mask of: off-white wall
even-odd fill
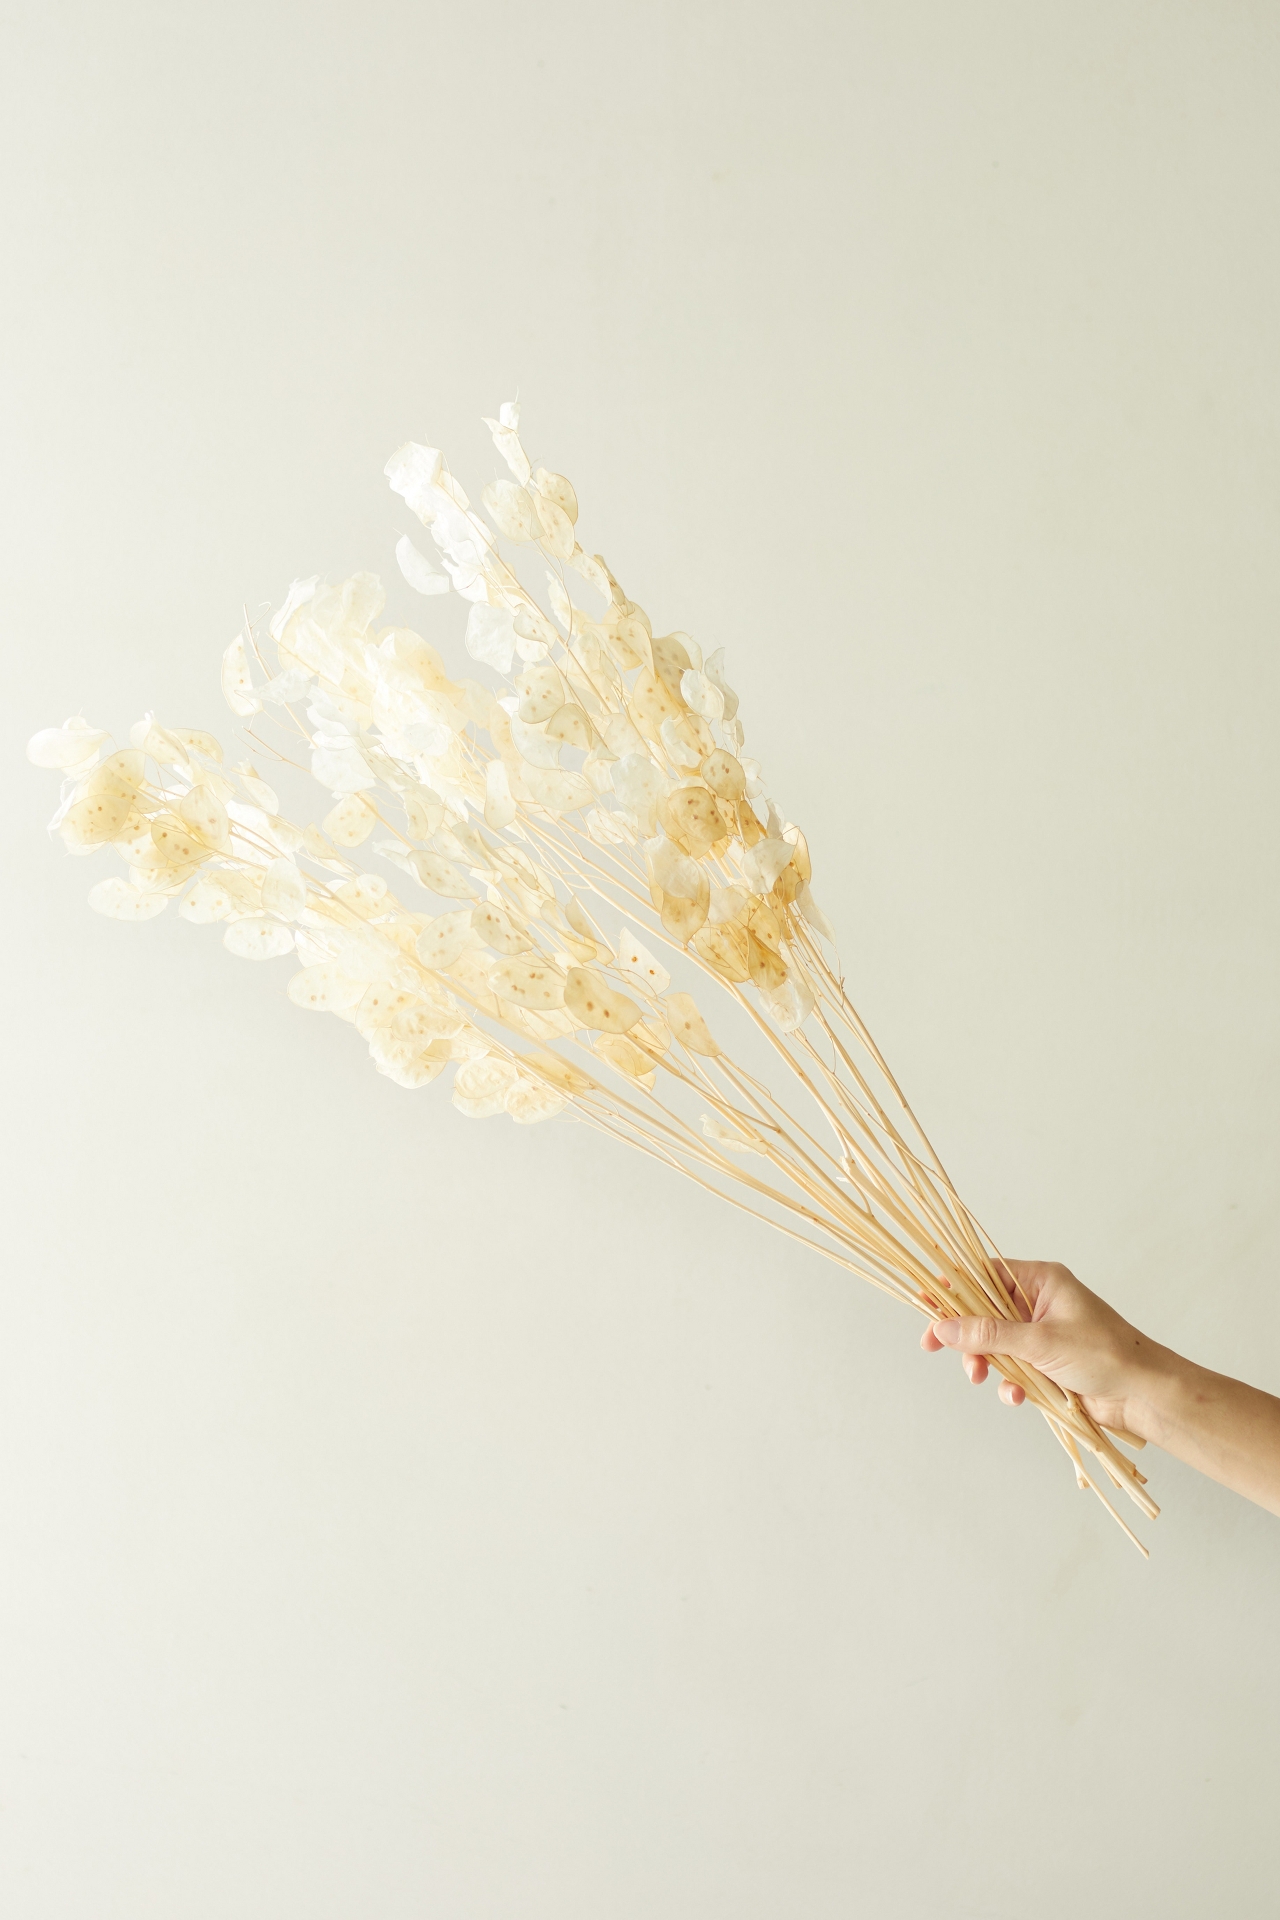
[[[493,464],[479,415],[519,389],[532,448],[579,484],[586,530],[658,622],[724,645],[771,788],[810,834],[857,998],[973,1205],[1010,1252],[1063,1258],[1158,1337],[1277,1388],[1277,940],[1277,10],[1241,0],[757,5],[40,5],[6,13],[4,528],[8,1258],[0,1333],[0,1910],[10,1920],[814,1920],[1275,1914],[1280,1526],[1162,1458],[1149,1566],[1074,1486],[1042,1425],[972,1391],[890,1304],[581,1130],[465,1123],[440,1089],[409,1097],[373,1073],[346,1031],[288,1007],[280,969],[245,967],[174,916],[134,930],[85,910],[89,873],[44,838],[54,782],[22,763],[25,735],[78,709],[121,732],[148,705],[175,724],[223,726],[216,662],[240,615],[304,572],[383,568],[403,523],[380,470],[405,437],[444,444],[464,478]]]

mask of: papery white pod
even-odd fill
[[[571,893],[563,909],[566,923],[581,939],[593,943],[607,951],[601,932],[578,898]]]
[[[701,859],[718,843],[726,839],[728,831],[718,801],[700,782],[690,781],[678,786],[666,795],[658,810],[658,817],[665,832],[680,843],[696,861]]]
[[[573,812],[591,805],[595,798],[592,788],[580,775],[564,770],[538,768],[530,766],[522,774],[524,790],[531,802],[557,814]]]
[[[296,1005],[307,1010],[323,1012],[335,1012],[358,1008],[367,992],[364,983],[350,978],[336,962],[329,961],[309,966],[291,976],[287,986],[288,997]]]
[[[275,790],[258,776],[255,768],[247,761],[235,769],[241,785],[251,802],[269,814],[277,814],[280,800]]]
[[[461,682],[466,718],[470,723],[483,730],[489,730],[494,708],[494,696],[490,689],[469,678]]]
[[[324,831],[336,845],[354,847],[363,843],[376,823],[378,816],[374,802],[361,793],[351,793],[344,796],[325,818],[323,823]]]
[[[594,1045],[594,1053],[618,1071],[647,1090],[651,1090],[656,1083],[656,1070],[652,1058],[629,1038],[621,1034],[601,1033]]]
[[[95,756],[110,736],[103,731],[90,727],[82,716],[73,716],[60,728],[42,730],[33,735],[27,745],[27,758],[35,765],[43,768],[66,770],[81,769]]]
[[[112,876],[97,883],[89,892],[88,903],[93,910],[110,918],[123,921],[145,921],[153,918],[165,909],[168,901],[163,893],[143,892],[130,885],[119,876]]]
[[[531,765],[544,768],[555,768],[559,766],[560,741],[551,739],[541,727],[527,724],[517,714],[510,715],[509,724],[511,736],[522,758]]]
[[[432,492],[441,473],[442,456],[439,450],[410,442],[397,449],[387,461],[384,472],[392,488],[424,522],[430,523],[434,512]]]
[[[428,558],[420,551],[406,534],[397,543],[395,551],[398,564],[404,577],[411,586],[424,595],[437,595],[449,592],[450,582],[447,576],[434,568]]]
[[[491,989],[489,976],[497,963],[494,957],[481,947],[477,946],[462,952],[448,970],[448,978],[451,985],[455,984],[475,1009],[497,1016],[506,1010]]]
[[[223,875],[206,874],[200,877],[181,901],[178,910],[180,917],[194,924],[208,924],[243,916],[247,910],[231,891]]]
[[[269,838],[281,853],[292,855],[302,850],[306,844],[306,834],[291,822],[279,815],[267,817],[267,831]]]
[[[416,870],[412,864],[410,854],[412,850],[407,850],[401,841],[379,841],[374,844],[374,851],[414,879],[417,878]]]
[[[313,747],[310,764],[313,776],[320,784],[336,795],[355,793],[374,787],[377,779],[353,740],[338,747]]]
[[[566,1094],[545,1083],[519,1075],[507,1091],[504,1104],[506,1113],[519,1124],[534,1124],[554,1117],[563,1111],[568,1103]]]
[[[594,586],[601,595],[607,608],[611,603],[612,593],[608,573],[599,556],[588,556],[580,545],[575,545],[571,559],[571,563],[580,576]]]
[[[474,897],[475,888],[457,866],[443,856],[428,849],[411,852],[409,859],[422,885],[440,897],[465,899]]]
[[[435,1080],[450,1061],[447,1051],[438,1053],[430,1049],[411,1049],[391,1040],[380,1031],[370,1042],[370,1054],[378,1071],[398,1085],[408,1090],[417,1090]]]
[[[467,1015],[451,996],[442,992],[436,998],[422,1001],[417,1007],[396,1012],[391,1023],[394,1031],[402,1037],[420,1040],[436,1039],[453,1041],[468,1030],[471,1024]]]
[[[314,599],[319,585],[319,576],[311,576],[305,579],[299,579],[292,582],[284,602],[272,617],[269,626],[270,638],[278,644],[282,639],[291,620],[300,607],[306,605]]]
[[[489,427],[497,450],[521,486],[527,485],[531,477],[531,467],[515,429],[503,423],[501,417],[497,422],[485,416],[484,424]]]
[[[516,638],[511,611],[504,607],[496,607],[483,603],[475,603],[468,617],[464,642],[468,654],[504,675],[510,672],[516,648]]]
[[[803,917],[809,925],[834,947],[837,943],[833,927],[812,896],[808,883],[803,882],[797,892],[796,903]]]
[[[540,497],[551,502],[561,511],[571,524],[576,522],[579,510],[575,491],[570,482],[563,476],[539,467],[532,476],[533,485]]]
[[[474,872],[482,873],[486,878],[495,873],[494,854],[476,826],[466,819],[455,817],[448,826],[442,825],[432,837],[431,846],[446,857],[470,866]]]
[[[170,737],[176,741],[187,757],[194,756],[220,765],[223,759],[223,750],[217,737],[203,730],[186,728],[173,728],[168,730]]]
[[[803,976],[793,967],[782,984],[775,988],[759,987],[761,1000],[772,1018],[783,1031],[790,1032],[799,1028],[814,1009],[815,999]]]
[[[745,888],[736,886],[712,889],[707,917],[713,926],[736,920],[744,920],[750,904],[751,896]]]
[[[592,751],[584,761],[581,770],[596,794],[603,796],[612,792],[612,769],[617,763],[612,756],[604,752]]]
[[[724,719],[725,695],[721,688],[696,669],[688,669],[681,674],[680,689],[687,704],[692,711],[708,722]]]
[[[573,525],[567,515],[554,500],[541,495],[537,505],[537,514],[541,529],[540,544],[544,551],[562,560],[571,559],[575,545]]]
[[[460,909],[438,916],[417,936],[416,951],[423,964],[435,971],[444,971],[451,967],[464,952],[480,945],[479,937],[472,928],[470,909]]]
[[[696,861],[690,860],[667,842],[649,841],[646,846],[651,893],[664,929],[673,940],[684,946],[702,929],[706,920],[709,903],[710,889],[706,874]]]
[[[684,772],[691,772],[699,766],[702,758],[700,750],[685,738],[677,721],[668,715],[662,722],[659,730],[662,744],[673,763]]]
[[[341,873],[350,872],[350,864],[340,856],[322,831],[314,825],[310,825],[302,832],[301,843],[310,858],[330,871]]]
[[[732,722],[738,710],[738,696],[727,684],[723,676],[724,648],[717,648],[703,663],[702,672],[705,677],[721,694],[723,701],[723,721]]]
[[[178,769],[184,776],[189,770],[189,754],[176,733],[160,725],[150,712],[129,729],[132,748],[145,756],[150,756],[162,767],[168,766]]]
[[[143,780],[145,771],[145,756],[135,749],[124,749],[112,753],[83,777],[83,790],[86,795],[93,796],[107,794],[126,797],[132,806]]]
[[[516,803],[511,794],[507,770],[501,760],[495,759],[489,761],[486,767],[485,784],[484,817],[487,825],[494,831],[501,831],[512,823],[518,811]]]
[[[696,900],[706,895],[709,905],[709,884],[703,867],[686,855],[670,840],[660,836],[646,843],[645,852],[651,881],[665,893],[687,900]]]
[[[652,993],[664,994],[670,984],[670,974],[638,940],[630,929],[623,926],[618,942],[617,959],[619,967],[641,980]]]
[[[565,704],[567,695],[565,685],[559,670],[549,659],[530,664],[516,679],[515,686],[519,697],[518,718],[528,725],[537,725],[545,722]]]
[[[685,703],[679,687],[683,673],[691,670],[691,661],[686,643],[689,637],[680,631],[663,636],[651,636],[650,643],[654,674],[660,680],[678,710],[683,709]]]
[[[527,930],[515,923],[504,909],[494,904],[486,903],[472,910],[470,917],[471,926],[483,943],[495,952],[512,956],[528,951],[534,944]]]
[[[490,550],[495,540],[488,526],[463,510],[461,491],[443,474],[429,501],[431,533],[456,591],[464,598],[474,602],[488,601],[491,570]]]
[[[355,1024],[361,1035],[367,1040],[376,1028],[390,1025],[397,1014],[423,1004],[421,997],[414,989],[402,988],[384,982],[368,986],[358,1003]]]
[[[277,675],[261,688],[260,695],[263,704],[283,706],[299,704],[310,697],[314,675],[311,669],[301,665],[291,667]]]
[[[748,1154],[759,1154],[762,1150],[757,1144],[735,1128],[731,1128],[714,1115],[704,1113],[701,1117],[702,1130],[706,1136],[718,1145],[733,1152]]]
[[[255,692],[249,666],[244,635],[241,631],[232,641],[223,655],[221,681],[223,696],[232,712],[241,717],[248,717],[260,711],[261,702]]]
[[[272,918],[251,916],[230,922],[224,935],[224,946],[236,956],[254,960],[263,960],[281,956],[293,949],[294,939],[291,929]]]
[[[129,867],[149,864],[153,848],[150,818],[135,808],[130,814],[123,828],[111,844]]]
[[[229,823],[226,807],[211,787],[202,784],[193,788],[178,801],[177,810],[179,816],[192,834],[214,848],[221,849],[226,847],[230,836]]]
[[[457,1062],[465,1062],[486,1057],[491,1052],[492,1043],[488,1036],[473,1024],[467,1023],[448,1043],[450,1057]]]
[[[591,748],[596,738],[593,728],[584,709],[574,701],[560,707],[546,723],[547,739],[585,751]]]
[[[388,903],[388,882],[382,875],[373,873],[359,873],[334,889],[337,900],[364,919],[370,919],[383,913]],[[266,890],[264,877],[263,894],[265,904]]]
[[[576,1022],[563,1008],[549,1009],[534,1009],[518,1006],[511,1002],[502,1002],[502,1009],[505,1017],[516,1025],[531,1038],[540,1041],[571,1037],[576,1031]]]
[[[332,957],[348,977],[368,984],[385,981],[397,985],[414,985],[415,971],[396,944],[376,927],[366,925],[353,927],[335,927],[332,931]]]
[[[586,813],[585,823],[589,837],[599,846],[606,848],[627,843],[630,837],[624,826],[609,813],[599,808],[594,808]]]
[[[627,995],[612,987],[602,975],[593,969],[576,967],[568,972],[564,985],[564,1005],[581,1026],[603,1033],[625,1033],[643,1018],[643,1009]]]
[[[499,413],[499,421],[500,425],[513,431],[518,431],[520,418],[520,406],[518,401],[506,401],[500,404]]]
[[[669,996],[664,1005],[664,1011],[674,1038],[691,1051],[709,1057],[718,1056],[722,1050],[711,1034],[692,997],[686,993],[677,993]]]
[[[499,999],[523,1007],[537,1010],[556,1009],[565,1004],[565,980],[550,964],[508,958],[490,968],[488,977],[490,989]]]
[[[550,1049],[538,1048],[522,1055],[520,1061],[522,1071],[534,1074],[567,1094],[589,1091],[593,1084],[592,1077]]]
[[[184,821],[176,814],[162,813],[156,815],[151,823],[152,863],[166,869],[179,870],[198,865],[209,856],[209,848],[188,831]]]
[[[664,1019],[655,1012],[630,1029],[627,1037],[654,1059],[660,1058],[669,1051],[671,1043],[671,1032]]]
[[[517,1069],[509,1062],[492,1055],[462,1064],[455,1076],[452,1095],[453,1103],[466,1117],[483,1118],[504,1112],[506,1097],[517,1077]]]
[[[132,798],[127,795],[104,793],[87,797],[71,805],[60,820],[59,831],[65,845],[72,852],[90,851],[93,847],[114,840],[124,828],[132,810]]]
[[[288,645],[292,653],[308,668],[336,687],[341,683],[346,665],[346,658],[343,648],[312,618],[304,616],[294,622],[290,630]]]
[[[292,919],[307,904],[308,894],[306,880],[292,859],[283,856],[271,862],[263,876],[261,894],[263,907],[287,920]]]
[[[767,838],[745,852],[742,859],[743,871],[754,890],[763,894],[768,893],[791,860],[793,849],[789,843],[779,838]]]
[[[701,761],[699,770],[702,779],[710,791],[720,798],[735,804],[747,796],[748,786],[745,769],[733,755],[720,748]]]
[[[516,647],[521,659],[528,663],[540,661],[559,640],[555,629],[535,603],[525,602],[513,616],[513,627],[516,637]]]
[[[669,784],[668,777],[654,764],[647,751],[626,752],[611,768],[612,790],[617,799],[635,815],[642,832],[651,832],[656,806],[665,794]]]
[[[526,489],[510,481],[498,480],[484,487],[481,497],[484,506],[500,533],[515,542],[527,542],[537,538],[541,530],[533,501]]]
[[[609,751],[615,758],[621,759],[636,753],[648,758],[648,750],[643,739],[627,715],[622,713],[608,715],[600,729]]]
[[[413,840],[428,840],[443,822],[445,811],[444,804],[434,792],[424,788],[414,792],[402,792],[400,797],[406,820],[407,832]]]
[[[547,590],[553,614],[566,635],[570,633],[576,623],[579,627],[583,624],[580,619],[575,622],[575,610],[564,584],[555,572],[549,569],[547,573]],[[544,541],[544,551],[548,550]]]

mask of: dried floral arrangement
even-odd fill
[[[184,920],[222,924],[229,952],[253,960],[295,956],[287,991],[296,1008],[329,1013],[355,1028],[379,1072],[404,1089],[423,1089],[452,1068],[452,1104],[470,1118],[577,1119],[643,1151],[924,1314],[1021,1318],[995,1245],[965,1207],[846,992],[831,928],[812,896],[809,844],[766,797],[720,649],[705,658],[688,634],[655,635],[644,611],[577,539],[578,503],[570,482],[528,460],[511,403],[486,424],[511,476],[484,486],[478,513],[436,449],[409,443],[390,458],[387,478],[435,543],[439,567],[404,536],[395,550],[402,574],[421,595],[457,594],[469,605],[464,648],[487,678],[453,678],[436,648],[407,628],[377,626],[386,598],[377,576],[295,582],[263,634],[248,620],[223,657],[222,691],[259,758],[306,769],[327,795],[322,825],[294,825],[252,761],[229,766],[214,735],[142,719],[122,749],[79,716],[33,737],[29,758],[65,776],[52,830],[75,855],[112,845],[129,870],[98,881],[89,904],[112,919],[150,920],[175,896]],[[1108,1479],[1151,1517],[1158,1511],[1136,1466],[1069,1392],[1008,1357],[996,1368],[1039,1408],[1076,1470],[1145,1553],[1103,1488]],[[764,1079],[720,1042],[722,1008],[775,1070]],[[541,573],[546,605],[527,579]]]

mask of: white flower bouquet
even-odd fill
[[[89,904],[116,920],[150,920],[174,898],[184,920],[222,924],[229,952],[253,960],[293,957],[289,1000],[353,1026],[379,1071],[401,1089],[420,1090],[451,1071],[453,1104],[468,1118],[583,1122],[641,1150],[927,1315],[1022,1316],[995,1246],[960,1199],[845,990],[832,929],[814,899],[807,838],[768,799],[719,650],[706,657],[686,633],[655,635],[644,611],[578,540],[576,492],[564,477],[530,465],[511,403],[487,426],[510,475],[483,488],[478,513],[435,449],[409,443],[386,466],[392,487],[428,531],[439,566],[404,536],[395,557],[413,589],[464,600],[470,676],[454,679],[437,649],[408,628],[378,626],[386,598],[377,576],[295,582],[264,634],[247,624],[223,657],[222,689],[256,756],[230,765],[213,734],[141,719],[122,748],[79,716],[33,737],[29,757],[65,777],[52,829],[75,855],[113,846],[127,870],[97,881]],[[1103,1484],[1123,1489],[1149,1517],[1157,1510],[1134,1463],[1068,1392],[1008,1357],[995,1364],[1040,1410],[1077,1471],[1126,1529]],[[326,794],[320,824],[295,825],[255,762],[307,772]]]

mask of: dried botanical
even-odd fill
[[[451,1067],[453,1104],[470,1118],[575,1119],[637,1147],[925,1314],[1019,1318],[993,1242],[964,1205],[845,991],[831,927],[812,897],[808,841],[765,797],[720,649],[705,659],[688,634],[658,635],[606,566],[578,543],[575,489],[525,457],[514,403],[487,425],[512,477],[485,486],[477,513],[437,450],[409,443],[391,457],[386,474],[435,545],[439,567],[404,536],[395,549],[402,576],[423,595],[457,594],[468,604],[464,648],[485,678],[453,678],[435,647],[407,628],[378,625],[386,597],[375,575],[296,581],[263,635],[247,625],[224,653],[222,691],[259,758],[308,771],[328,796],[321,825],[294,826],[251,761],[230,766],[212,735],[140,720],[121,751],[79,716],[32,739],[29,757],[65,777],[54,829],[73,854],[113,844],[128,868],[91,889],[90,905],[114,919],[151,919],[175,896],[184,919],[223,924],[228,951],[254,961],[296,954],[289,999],[353,1025],[379,1072],[408,1090],[426,1086]],[[1135,1465],[1071,1394],[1007,1356],[994,1363],[1040,1409],[1078,1474],[1126,1527],[1103,1488],[1107,1479],[1151,1517],[1157,1510]],[[727,1048],[735,1023],[749,1056],[781,1069],[763,1077]],[[527,584],[532,555],[541,555],[547,604]]]

